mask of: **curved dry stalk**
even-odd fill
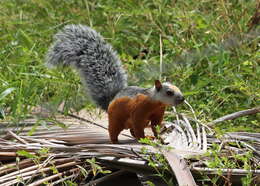
[[[196,147],[198,143],[197,136],[196,136],[194,131],[192,127],[191,126],[190,122],[189,121],[186,117],[183,117],[183,118],[185,122],[184,122],[187,128],[190,132],[192,135],[192,139],[191,146],[190,147],[194,149],[198,149]]]
[[[198,121],[194,111],[190,104],[186,101],[185,103],[188,105],[194,117],[191,121],[195,122],[196,127],[194,130],[192,126],[191,127],[190,119],[185,116],[185,115],[177,113],[175,107],[173,107],[173,110],[176,115],[176,121],[172,122],[166,122],[165,127],[169,129],[165,129],[167,130],[171,130],[171,133],[167,132],[167,134],[163,138],[167,144],[172,147],[179,150],[192,151],[204,151],[204,153],[207,149],[207,134],[204,126],[199,122]],[[181,136],[178,139],[177,136]]]
[[[207,136],[204,125],[202,128],[202,133],[203,139],[202,137],[203,143],[202,141],[203,145],[203,149],[202,147],[203,151],[207,152],[205,151],[207,151],[207,144],[208,144],[207,140]]]

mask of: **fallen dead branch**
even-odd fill
[[[180,157],[176,154],[174,153],[170,153],[166,151],[164,151],[162,152],[164,156],[167,160],[172,169],[172,170],[176,176],[176,178],[178,182],[179,185],[194,186],[196,186],[196,183],[184,159]]]
[[[260,107],[258,107],[250,109],[237,112],[230,114],[227,115],[219,118],[215,120],[214,120],[208,124],[208,126],[212,126],[218,123],[228,120],[232,120],[242,116],[255,114],[260,112]]]

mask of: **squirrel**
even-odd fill
[[[163,119],[164,113],[167,106],[175,106],[183,102],[184,98],[179,88],[168,82],[161,83],[159,80],[155,80],[154,86],[150,88],[143,88],[135,86],[128,86],[127,79],[127,75],[116,52],[112,48],[110,44],[106,43],[103,37],[93,29],[84,25],[67,25],[60,31],[54,35],[54,41],[48,50],[45,61],[48,67],[65,66],[72,66],[80,73],[82,82],[86,89],[87,93],[97,106],[108,112],[109,125],[108,126],[109,136],[112,143],[118,143],[118,137],[121,131],[125,129],[130,129],[131,135],[137,139],[145,138],[144,132],[144,128],[150,125],[155,136],[157,138],[156,125],[160,125]]]

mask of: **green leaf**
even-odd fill
[[[0,94],[0,100],[2,100],[3,99],[13,91],[16,89],[12,87],[13,88],[9,88],[4,91]]]
[[[24,150],[20,150],[16,152],[19,156],[23,156],[27,158],[30,158],[35,159],[39,157],[35,155],[30,153],[31,152],[28,152]]]
[[[51,166],[49,167],[52,171],[54,175],[55,174],[59,173],[59,172],[55,166]]]
[[[186,92],[185,91],[184,96],[189,96],[198,94],[202,91],[188,91],[190,92]]]

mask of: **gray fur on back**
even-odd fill
[[[150,88],[143,88],[135,86],[129,86],[125,88],[120,91],[115,97],[115,99],[117,98],[124,97],[128,97],[133,98],[138,94],[150,95],[150,91],[149,93]]]
[[[95,103],[103,109],[107,110],[109,103],[119,91],[127,87],[127,76],[116,53],[109,44],[105,42],[102,36],[94,30],[86,26],[80,25],[68,25],[54,36],[54,42],[48,51],[46,58],[46,62],[49,67],[56,66],[65,66],[72,65],[79,71],[82,81],[87,88],[88,93]]]

